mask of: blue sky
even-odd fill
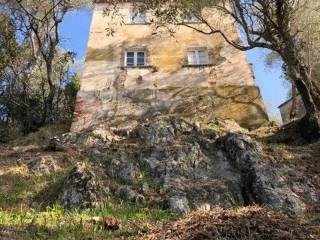
[[[265,59],[266,51],[262,49],[255,49],[247,52],[248,59],[253,65],[256,80],[256,84],[260,87],[261,92],[269,113],[273,116],[277,116],[279,119],[279,112],[277,107],[286,99],[288,90],[284,86],[281,76],[282,76],[281,63],[276,63],[272,68],[265,66]],[[65,49],[73,51],[77,54],[76,58],[80,61],[85,57],[92,13],[91,9],[84,9],[72,12],[67,15],[62,26],[61,32],[63,39],[63,43],[62,45]]]

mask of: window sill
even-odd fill
[[[185,22],[178,23],[178,25],[182,25],[195,24],[203,24],[203,22],[199,21],[183,21]]]
[[[126,23],[124,24],[130,26],[135,25],[150,25],[152,24],[148,22],[140,23],[136,23],[132,22],[134,23]]]
[[[208,67],[212,67],[215,65],[211,64],[186,64],[181,67],[186,68],[199,68]]]
[[[147,65],[143,66],[121,66],[118,68],[129,69],[147,69],[154,68],[154,66],[150,65]]]

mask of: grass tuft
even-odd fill
[[[114,238],[118,236],[131,236],[141,232],[147,232],[149,228],[148,224],[160,221],[168,221],[174,219],[175,216],[164,211],[156,209],[144,209],[125,203],[119,203],[105,202],[101,209],[93,210],[64,210],[60,205],[55,205],[48,207],[43,211],[38,211],[30,209],[21,209],[9,211],[0,211],[0,238],[2,232],[9,232],[6,230],[15,227],[15,239],[91,239],[95,239]],[[111,216],[115,217],[121,222],[121,229],[115,232],[109,232],[104,230],[103,226],[92,222],[92,217],[101,217],[105,218]]]

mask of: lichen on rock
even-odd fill
[[[252,204],[261,204],[266,205],[275,210],[283,210],[281,211],[297,214],[302,213],[305,209],[305,205],[293,191],[288,186],[284,180],[276,170],[262,161],[262,150],[256,142],[254,142],[249,136],[238,134],[231,133],[233,134],[228,134],[217,141],[217,147],[221,149],[231,163],[239,172],[241,177],[242,193],[244,200],[247,205]]]
[[[150,120],[146,119],[131,128],[121,141],[116,141],[102,148],[98,155],[108,157],[99,157],[100,161],[105,161],[105,170],[103,170],[107,177],[118,183],[112,186],[116,188],[112,193],[115,198],[130,202],[143,202],[147,205],[162,207],[169,211],[184,214],[193,209],[198,209],[219,207],[228,208],[257,204],[266,206],[274,210],[296,214],[303,213],[305,205],[298,195],[294,193],[278,171],[265,161],[263,152],[258,143],[248,136],[249,132],[230,120],[226,121],[221,119],[205,123],[191,122],[180,117],[157,115]],[[66,194],[78,204],[78,195],[81,191],[74,192],[70,190]],[[141,191],[141,185],[147,181],[149,187],[148,191]],[[133,190],[139,188],[141,192]],[[93,157],[94,163],[97,157]],[[138,179],[143,175],[144,179]]]
[[[95,175],[92,171],[88,169],[84,163],[78,163],[74,169],[71,172],[64,183],[59,197],[59,202],[66,208],[78,208],[82,209],[89,208],[95,208],[99,207],[101,199],[101,189],[97,183]]]
[[[47,175],[51,173],[54,173],[58,168],[58,166],[55,159],[50,155],[43,155],[45,156],[41,156],[37,157],[30,162],[29,161],[28,168],[29,172],[36,175]]]

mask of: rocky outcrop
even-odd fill
[[[247,136],[238,134],[228,134],[217,141],[217,147],[221,149],[230,163],[239,171],[241,179],[242,189],[242,196],[246,204],[262,204],[267,205],[276,210],[281,210],[288,212],[299,214],[305,209],[305,206],[296,194],[288,187],[283,178],[280,177],[276,170],[263,162],[262,157],[263,156],[261,148],[251,139]]]
[[[64,183],[59,197],[59,201],[64,207],[69,208],[83,208],[81,209],[90,208],[96,208],[99,206],[100,200],[101,195],[100,194],[101,189],[99,187],[95,179],[95,174],[86,167],[84,163],[78,163],[77,165],[71,172]]]
[[[28,169],[30,173],[37,175],[47,175],[55,172],[58,168],[56,161],[51,155],[45,155],[43,156],[35,157],[35,159],[34,159],[28,163]]]
[[[145,199],[144,196],[138,193],[128,186],[122,186],[118,188],[115,193],[115,196],[123,200],[133,203],[141,204],[145,203]]]
[[[304,211],[305,206],[298,196],[291,190],[279,172],[268,164],[262,150],[256,142],[246,135],[248,132],[240,127],[236,123],[219,119],[206,123],[190,122],[180,118],[158,115],[151,120],[147,120],[132,129],[119,141],[114,141],[94,154],[90,153],[93,157],[94,162],[103,161],[105,168],[105,175],[117,182],[118,186],[112,193],[115,198],[119,198],[125,201],[154,205],[181,214],[187,213],[192,209],[209,209],[217,206],[226,208],[256,204],[265,205],[272,209],[295,214],[299,214]],[[142,182],[140,176],[144,176]]]
[[[117,154],[116,154],[108,165],[106,170],[109,175],[115,179],[128,182],[132,181],[137,178],[137,177],[139,173],[140,172],[136,162],[127,154],[123,153],[119,153]]]

